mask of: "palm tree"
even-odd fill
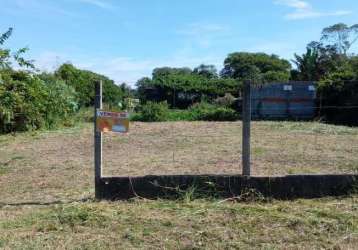
[[[318,81],[320,77],[319,70],[319,54],[317,50],[315,48],[307,47],[306,53],[301,56],[294,54],[295,60],[292,62],[296,65],[298,73],[298,80],[305,81]]]

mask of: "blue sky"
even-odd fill
[[[322,28],[340,22],[351,24],[358,23],[358,0],[352,0],[190,0],[67,0],[1,0],[0,9],[0,31],[4,31],[9,27],[14,27],[14,34],[6,46],[14,49],[27,46],[31,49],[27,56],[36,60],[36,64],[39,68],[50,71],[62,63],[70,61],[78,67],[95,71],[107,75],[119,83],[125,81],[132,85],[140,77],[150,75],[153,68],[163,66],[181,67],[185,66],[194,67],[202,63],[215,64],[220,70],[224,59],[230,52],[241,51],[274,53],[291,60],[294,52],[303,53],[308,42],[319,39]],[[353,50],[358,51],[357,46]]]

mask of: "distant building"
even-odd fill
[[[253,86],[251,92],[251,97],[252,119],[311,119],[315,117],[316,97],[316,84],[313,82],[290,82],[286,83],[273,83]]]

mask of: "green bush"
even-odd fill
[[[101,80],[103,84],[103,102],[113,107],[117,106],[119,102],[122,102],[125,95],[126,95],[125,90],[120,87],[116,85],[114,81],[102,75],[89,71],[78,69],[71,64],[62,64],[56,71],[53,77],[63,81],[68,85],[75,89],[78,100],[80,107],[86,107],[94,105],[94,80]]]
[[[146,105],[142,106],[142,111],[131,115],[131,120],[134,121],[152,122],[155,121],[200,121],[234,121],[239,118],[238,114],[232,108],[222,107],[204,102],[199,103],[192,106],[186,110],[172,110],[168,109],[168,105],[165,103],[158,103],[148,102]]]
[[[5,133],[17,131],[23,131],[44,128],[53,128],[71,118],[71,116],[77,109],[77,103],[75,97],[75,93],[73,89],[62,82],[58,81],[54,82],[45,82],[35,75],[30,74],[24,71],[15,71],[10,70],[0,72],[0,133]]]
[[[194,118],[192,114],[188,109],[184,110],[174,109],[176,110],[171,109],[168,114],[167,119],[169,121],[194,121]]]
[[[334,80],[323,80],[319,83],[318,88],[318,94],[321,106],[323,107],[320,112],[321,119],[329,123],[339,124],[353,126],[357,126],[358,124],[358,81],[346,81],[343,76],[344,76],[344,72],[341,72],[334,75],[336,76],[331,78]],[[343,80],[339,79],[341,76]]]
[[[238,119],[238,115],[234,110],[230,108],[217,106],[209,103],[201,102],[203,103],[194,104],[189,110],[191,114],[193,120],[215,121],[234,121]]]
[[[142,121],[145,122],[156,122],[167,121],[169,112],[168,104],[165,102],[158,103],[152,102],[147,102],[147,103],[141,106],[141,110],[139,114],[132,116],[132,120]]]
[[[48,128],[52,128],[56,127],[61,124],[66,125],[71,125],[74,113],[78,110],[79,106],[76,100],[76,94],[75,90],[71,87],[67,85],[62,81],[58,80],[54,82],[46,82],[47,92],[47,96],[45,116],[46,126]]]
[[[92,107],[84,107],[86,108],[81,108],[75,113],[73,118],[72,121],[74,124],[77,123],[81,123],[86,122],[84,123],[94,122],[94,108]]]

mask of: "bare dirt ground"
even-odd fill
[[[171,123],[132,123],[130,134],[104,134],[104,175],[131,176],[158,174],[241,174],[241,122],[173,122]],[[50,201],[58,199],[77,199],[93,193],[93,130],[90,123],[80,127],[49,132],[42,132],[0,136],[0,185],[1,201]],[[352,128],[312,123],[284,122],[254,122],[252,128],[252,171],[254,175],[278,175],[307,173],[316,174],[355,173],[358,168],[358,128]]]

